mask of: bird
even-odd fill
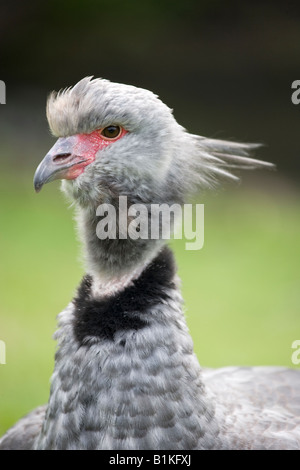
[[[85,273],[72,300],[58,316],[58,328],[54,336],[57,347],[48,403],[37,408],[19,420],[0,440],[0,450],[215,450],[300,449],[300,371],[286,367],[266,366],[229,366],[216,369],[202,368],[195,354],[192,339],[186,322],[175,258],[167,240],[162,237],[130,237],[121,223],[120,216],[128,229],[136,219],[120,209],[120,199],[125,197],[130,207],[137,205],[149,208],[154,204],[182,205],[200,191],[212,190],[225,180],[238,178],[235,169],[273,168],[272,164],[252,157],[257,144],[234,142],[191,134],[177,122],[171,109],[149,90],[100,78],[86,77],[73,86],[49,94],[46,110],[50,130],[57,140],[37,168],[34,178],[35,191],[39,192],[45,184],[57,179],[61,180],[61,188],[74,207],[78,231],[83,248]],[[103,235],[98,221],[104,221],[110,208],[114,209],[115,221]],[[151,222],[151,215],[148,210],[141,220]]]

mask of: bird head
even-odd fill
[[[129,195],[133,193],[139,196],[140,200],[151,199],[150,193],[157,195],[163,186],[173,158],[174,146],[182,130],[175,120],[170,109],[157,98],[152,92],[129,85],[113,83],[107,80],[86,77],[73,87],[50,95],[47,104],[47,116],[51,131],[58,139],[37,168],[34,179],[35,191],[39,191],[45,183],[58,179],[64,180],[63,188],[75,201],[84,206],[93,202],[98,204],[105,201],[108,193]]]
[[[234,178],[230,168],[251,168],[259,166],[270,166],[270,164],[249,158],[249,153],[257,146],[252,144],[242,144],[207,138],[190,134],[175,120],[171,109],[150,91],[129,85],[114,83],[104,79],[95,79],[87,77],[78,82],[75,86],[50,95],[47,104],[47,116],[51,131],[58,139],[37,169],[34,178],[34,185],[37,192],[44,184],[57,179],[63,179],[63,190],[82,207],[107,201],[108,194],[116,196],[123,194],[142,202],[183,202],[185,196],[196,188],[211,186],[222,176]]]

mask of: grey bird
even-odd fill
[[[58,329],[55,336],[58,343],[48,404],[33,411],[22,419],[3,436],[0,442],[0,449],[157,450],[227,449],[300,449],[300,372],[292,369],[275,367],[230,367],[213,370],[202,369],[197,360],[182,309],[182,299],[172,252],[161,235],[156,238],[127,236],[121,223],[120,196],[126,196],[129,206],[137,204],[150,208],[152,204],[181,205],[200,189],[213,188],[222,178],[237,178],[230,172],[235,168],[265,168],[273,165],[251,158],[255,145],[230,142],[192,135],[177,123],[170,109],[153,93],[140,88],[87,77],[73,87],[50,95],[47,104],[47,117],[52,132],[58,139],[37,169],[34,179],[35,190],[39,191],[44,184],[56,179],[62,179],[62,189],[74,204],[79,233],[84,247],[86,273],[73,300],[58,317]],[[99,220],[105,221],[106,214],[98,208],[115,208],[117,237],[99,235]],[[125,216],[126,229],[133,222],[128,212]]]

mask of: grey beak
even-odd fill
[[[79,164],[85,161],[86,159],[78,156],[73,153],[75,144],[77,140],[75,135],[70,137],[60,138],[57,141],[41,162],[37,168],[34,177],[34,186],[36,193],[41,190],[43,185],[57,179],[63,179],[66,177],[68,169],[75,165]]]
[[[39,165],[35,173],[34,178],[34,187],[36,192],[40,191],[43,185],[55,179],[59,170],[59,168],[54,165],[52,156],[49,152]]]

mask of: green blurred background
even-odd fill
[[[300,78],[300,14],[297,2],[184,0],[132,1],[14,1],[0,5],[0,79],[5,81],[7,89],[7,105],[0,105],[0,186],[1,190],[0,207],[0,339],[6,343],[6,364],[0,364],[0,434],[32,408],[47,401],[55,347],[52,335],[56,326],[56,316],[69,302],[83,273],[71,210],[60,193],[58,182],[47,185],[38,196],[33,192],[32,181],[35,168],[53,143],[45,117],[46,96],[50,91],[71,85],[87,74],[151,89],[173,109],[176,119],[191,132],[216,137],[264,143],[258,157],[276,163],[278,170],[242,174],[240,184],[232,184],[197,200],[205,204],[205,247],[198,252],[185,250],[184,241],[172,241],[182,282],[186,316],[202,366],[273,364],[298,367],[291,362],[291,343],[300,337],[299,301],[300,289],[299,259],[300,255],[299,127],[300,107],[291,103],[291,83]]]

